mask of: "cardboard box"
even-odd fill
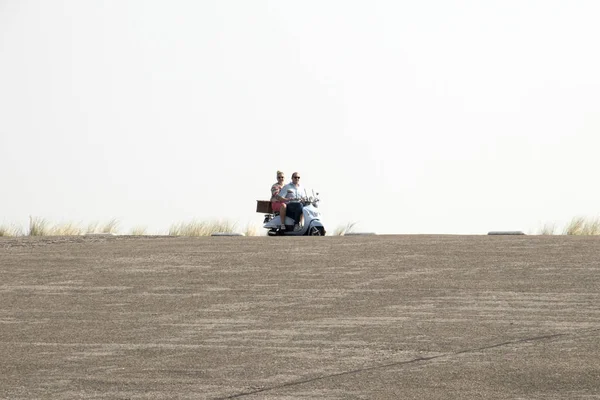
[[[257,200],[257,205],[256,212],[261,213],[273,213],[271,201]]]

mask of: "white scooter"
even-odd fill
[[[281,219],[279,213],[276,213],[271,210],[265,215],[264,222],[264,228],[268,229],[268,236],[325,236],[326,231],[320,219],[320,214],[318,207],[319,200],[317,192],[315,196],[305,197],[288,202],[285,221],[286,229],[284,230],[280,229],[281,225]],[[300,215],[303,215],[303,219],[302,224],[300,224]]]

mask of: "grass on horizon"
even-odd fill
[[[600,218],[586,217],[578,216],[573,218],[565,225],[561,231],[555,223],[546,223],[534,234],[541,235],[565,235],[569,236],[596,235],[600,235]]]
[[[215,220],[211,221],[205,221],[191,220],[193,221],[177,223],[170,226],[169,233],[170,236],[186,236],[190,237],[209,236],[214,233],[235,232],[237,224],[229,221],[219,221]]]
[[[537,234],[540,235],[555,235],[557,229],[556,224],[552,223],[546,223],[538,232]]]
[[[147,234],[147,227],[145,226],[134,226],[130,231],[129,235],[138,236],[148,235]]]
[[[10,225],[0,225],[0,237],[9,237],[22,236],[23,232],[22,228],[21,228],[16,225],[12,224]]]
[[[73,222],[68,222],[57,224],[53,224],[44,218],[30,216],[29,227],[27,232],[27,236],[75,236],[79,235],[100,233],[107,234],[116,234],[118,230],[118,221],[113,219],[103,224],[96,222],[89,224],[86,229],[82,228],[80,225]]]
[[[341,225],[337,227],[334,231],[333,235],[336,236],[342,236],[348,233],[352,233],[357,223],[358,222],[349,222],[344,225]]]
[[[118,233],[119,224],[118,220],[114,218],[103,224],[97,222],[93,222],[89,224],[85,232],[87,234],[96,234],[100,233],[105,234],[114,234]]]
[[[29,216],[29,225],[26,231],[20,228],[15,224],[4,224],[0,225],[0,237],[36,236],[34,237],[47,236],[75,236],[89,234],[118,234],[119,223],[117,219],[112,219],[105,223],[95,222],[91,222],[86,226],[72,222],[66,222],[55,224],[45,218]],[[209,236],[214,233],[234,232],[238,232],[237,224],[229,221],[204,221],[194,220],[190,222],[184,222],[173,224],[168,231],[168,235],[175,236]],[[258,229],[256,225],[249,223],[241,233],[247,236],[259,236]],[[129,234],[136,236],[147,235],[147,227],[141,225],[132,227]]]
[[[600,218],[595,218],[575,217],[566,225],[563,231],[563,235],[600,235]]]
[[[85,228],[80,224],[68,222],[53,224],[44,218],[30,216],[28,229],[24,230],[16,224],[0,224],[0,237],[37,236],[72,236],[90,234],[118,234],[119,223],[117,219],[112,219],[105,223],[95,222],[89,223]],[[241,233],[247,236],[260,236],[263,232],[256,224],[248,223],[245,228],[237,229],[237,223],[226,221],[193,220],[189,222],[184,222],[173,224],[168,231],[169,236],[209,236],[214,233],[229,232]],[[547,223],[537,231],[536,235],[600,235],[600,217],[593,218],[579,216],[573,218],[561,231],[555,223]],[[356,222],[348,222],[337,227],[333,232],[333,236],[341,236],[353,232],[357,224]],[[148,235],[146,227],[141,225],[131,228],[129,235],[135,236]]]
[[[245,228],[244,232],[241,232],[246,236],[259,236],[259,234],[258,227],[254,224],[248,223]]]

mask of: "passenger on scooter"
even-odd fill
[[[280,191],[276,198],[283,202],[280,209],[281,231],[286,229],[285,223],[285,219],[287,211],[287,203],[293,200],[301,199],[301,196],[300,176],[298,172],[294,172],[292,175],[292,181],[283,187]],[[300,222],[302,222],[302,214],[300,214]]]
[[[281,190],[284,184],[285,177],[283,172],[278,170],[276,176],[277,174],[277,182],[271,186],[271,194],[272,194],[271,198],[272,208],[274,212],[280,212],[280,209],[283,203],[282,201],[279,201],[277,197]]]

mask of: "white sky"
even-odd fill
[[[152,233],[166,232],[173,223],[216,218],[260,225],[263,215],[255,213],[255,199],[268,199],[276,170],[299,171],[303,184],[320,192],[324,222],[328,230],[356,221],[358,230],[382,233],[439,233],[484,234],[491,230],[535,231],[545,223],[563,223],[578,215],[597,217],[600,210],[600,185],[596,184],[600,143],[600,1],[586,0],[266,1],[162,1],[0,0],[0,180],[2,187],[0,223],[27,224],[30,214],[54,221],[106,221],[117,218],[123,231],[142,224]]]

